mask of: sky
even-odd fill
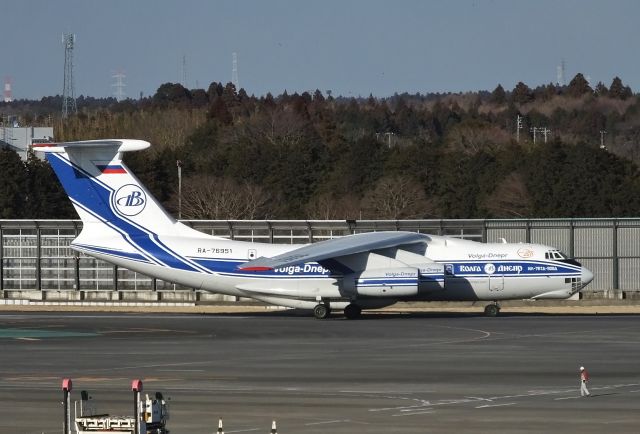
[[[640,41],[640,2],[635,0],[388,0],[207,0],[0,0],[0,79],[11,76],[14,98],[34,99],[63,93],[64,51],[61,41],[62,32],[75,33],[74,74],[76,96],[113,97],[114,74],[121,69],[125,73],[126,97],[150,96],[165,82],[182,82],[185,74],[187,88],[207,88],[212,81],[228,83],[232,76],[232,53],[237,52],[239,86],[255,96],[316,90],[331,90],[333,96],[388,96],[398,93],[462,92],[493,89],[499,84],[509,91],[520,80],[532,87],[556,81],[558,64],[564,59],[567,83],[579,71],[590,78],[593,86],[600,80],[608,86],[616,75],[635,91],[640,91],[640,60],[635,43]]]

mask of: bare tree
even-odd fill
[[[308,122],[290,108],[284,107],[280,107],[275,109],[270,109],[254,113],[247,119],[243,122],[238,124],[233,130],[233,135],[227,139],[232,143],[244,142],[255,143],[267,143],[273,145],[283,145],[294,146],[302,143],[306,143],[309,139],[309,127]]]
[[[309,202],[306,207],[307,218],[312,219],[330,220],[339,219],[356,219],[360,217],[361,204],[359,199],[352,195],[348,195],[340,197],[336,197],[330,193],[323,193],[313,197]]]
[[[522,218],[531,216],[532,206],[531,197],[521,176],[518,172],[512,172],[500,183],[494,191],[486,200],[485,207],[493,216],[498,217]]]
[[[378,181],[374,189],[366,193],[363,202],[365,208],[368,216],[372,218],[394,219],[409,218],[419,218],[428,216],[433,214],[434,208],[432,202],[427,199],[424,189],[420,183],[414,178],[406,176],[390,176],[382,178]]]
[[[270,197],[261,187],[249,184],[239,184],[229,178],[217,178],[206,175],[196,175],[185,180],[183,187],[182,213],[185,218],[200,219],[256,219],[266,214]]]
[[[508,133],[494,125],[473,120],[471,121],[466,121],[454,126],[447,135],[447,142],[450,149],[469,155],[473,155],[482,150],[496,148],[509,142],[510,138]]]

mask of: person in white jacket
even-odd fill
[[[580,368],[580,388],[581,396],[583,397],[587,397],[591,396],[591,395],[587,387],[587,383],[589,380],[589,375],[586,369],[582,366]]]

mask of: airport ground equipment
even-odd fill
[[[64,413],[63,430],[63,434],[70,434],[70,393],[72,389],[72,383],[71,379],[64,378],[62,383],[63,397],[63,409]]]
[[[132,389],[134,400],[134,416],[121,416],[105,414],[95,414],[95,410],[86,404],[90,396],[83,390],[79,415],[76,409],[74,434],[169,434],[166,424],[169,415],[166,402],[161,393],[157,392],[154,399],[147,394],[142,398],[143,385],[141,380],[132,380]],[[71,380],[66,378],[63,382],[63,391],[65,400],[64,413],[65,420],[64,429],[64,434],[72,434],[70,424],[71,419],[69,401],[70,403]]]

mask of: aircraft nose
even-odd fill
[[[581,282],[583,287],[590,283],[593,279],[593,273],[588,269],[584,267],[582,267],[581,272]]]

